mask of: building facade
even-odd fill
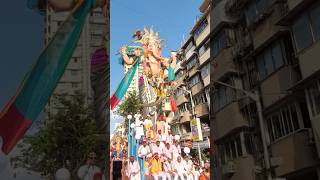
[[[269,171],[273,178],[284,178],[288,180],[320,180],[319,140],[320,88],[319,84],[320,74],[320,64],[318,60],[320,49],[319,40],[320,28],[320,1],[303,0],[212,0],[210,44],[211,52],[210,84],[211,108],[210,116],[212,136],[217,147],[213,152],[216,156],[215,169],[217,179],[236,180],[240,179],[253,180],[264,180]],[[259,124],[259,113],[257,109],[256,102],[240,91],[232,88],[233,87],[257,94],[262,105],[263,125]],[[267,160],[272,166],[267,170],[264,154],[262,138],[266,141],[268,156]],[[218,84],[217,81],[227,83],[230,87]],[[266,133],[262,135],[261,127],[263,127]]]
[[[210,0],[204,0],[200,7],[201,17],[197,19],[195,24],[191,30],[189,36],[180,49],[178,50],[182,57],[178,60],[175,72],[177,87],[175,94],[176,96],[177,110],[174,114],[169,116],[171,123],[173,134],[180,134],[182,141],[188,142],[192,141],[191,124],[191,120],[199,117],[202,131],[203,142],[200,142],[202,149],[208,149],[208,138],[210,134],[209,108],[210,106],[209,90],[210,80]],[[193,149],[197,148],[196,142],[193,142]]]
[[[105,38],[104,37],[106,33],[106,24],[107,22],[105,16],[100,8],[98,8],[88,15],[86,23],[84,27],[79,41],[71,59],[66,69],[64,74],[60,80],[49,101],[46,107],[45,111],[48,118],[56,113],[60,107],[56,100],[56,97],[65,94],[64,97],[71,96],[75,95],[76,93],[80,93],[84,95],[87,104],[92,103],[93,99],[93,93],[91,85],[90,73],[91,55],[98,49],[104,46],[105,42]],[[45,45],[47,45],[53,37],[61,24],[63,23],[69,14],[69,12],[61,12],[57,13],[48,8],[46,12],[44,25],[45,25],[44,32],[45,30]]]

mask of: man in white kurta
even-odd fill
[[[82,166],[78,169],[77,174],[79,178],[79,179],[84,180],[92,180],[94,176],[94,174],[98,173],[102,173],[101,172],[100,168],[94,165],[96,160],[96,154],[94,152],[90,152],[87,158],[86,164]]]
[[[130,156],[129,168],[127,170],[127,176],[132,180],[141,180],[140,167],[138,162],[134,160],[134,156]]]
[[[142,143],[143,144],[139,146],[138,153],[138,157],[142,158],[142,154],[141,151],[143,148],[146,149],[146,154],[149,154],[151,151],[148,145],[147,144],[146,140],[144,139]]]
[[[173,167],[171,163],[171,160],[166,158],[164,158],[163,167],[163,179],[166,180],[166,179],[171,180],[173,176],[172,177],[173,173]]]
[[[194,171],[194,165],[191,159],[189,159],[191,158],[187,156],[184,161],[185,165],[186,175],[187,173],[187,179],[190,180],[194,180],[194,176],[195,178],[195,180],[197,180],[193,173]]]
[[[162,153],[162,147],[160,146],[160,142],[161,141],[157,140],[155,146],[154,144],[152,148],[152,152],[153,154],[157,153],[161,155]]]
[[[165,146],[162,151],[165,158],[166,157],[168,159],[173,160],[171,159],[173,158],[172,151],[171,147],[169,143],[166,143]]]
[[[185,167],[185,163],[183,163],[181,156],[178,156],[176,161],[174,163],[174,180],[178,180],[178,177],[180,177],[180,180],[185,180],[185,178],[183,177],[187,176]]]
[[[172,145],[172,148],[173,158],[175,162],[177,158],[179,156],[181,156],[181,148],[178,141],[174,140],[174,145]]]

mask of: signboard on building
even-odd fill
[[[192,147],[192,149],[197,149],[198,148],[198,144],[199,145],[201,149],[209,149],[210,147],[210,143],[209,145],[208,141],[203,141],[199,142],[193,142]]]
[[[190,122],[190,124],[192,136],[193,141],[203,141],[201,126],[200,119],[198,118],[194,118],[196,119],[192,119]]]

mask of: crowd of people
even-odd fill
[[[205,180],[210,179],[210,166],[209,162],[203,163],[203,165],[200,163],[197,156],[191,156],[189,147],[181,148],[180,135],[173,135],[169,124],[165,120],[165,116],[158,116],[156,123],[156,127],[154,127],[150,115],[148,115],[146,119],[141,121],[139,117],[135,117],[134,125],[131,124],[131,135],[140,134],[142,135],[137,144],[138,148],[137,153],[137,157],[131,154],[128,162],[127,159],[126,152],[121,151],[121,159],[123,160],[122,173],[122,179],[141,180],[143,175],[146,180],[152,179],[156,180],[160,179],[164,180],[168,179],[181,180]],[[119,158],[116,152],[112,153],[113,158]],[[144,132],[137,132],[136,130],[142,127]]]

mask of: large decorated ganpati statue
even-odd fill
[[[148,31],[145,27],[143,31],[138,31],[132,36],[137,39],[133,41],[141,46],[125,46],[121,48],[121,56],[123,64],[132,65],[115,92],[112,96],[110,100],[111,110],[119,103],[121,99],[124,95],[128,88],[139,65],[139,64],[143,64],[143,68],[144,74],[147,79],[148,84],[152,87],[155,92],[158,99],[162,99],[168,96],[168,88],[174,84],[174,69],[176,65],[176,53],[171,51],[171,58],[166,58],[161,56],[162,50],[162,41],[159,37],[158,33],[155,33],[152,27]]]

